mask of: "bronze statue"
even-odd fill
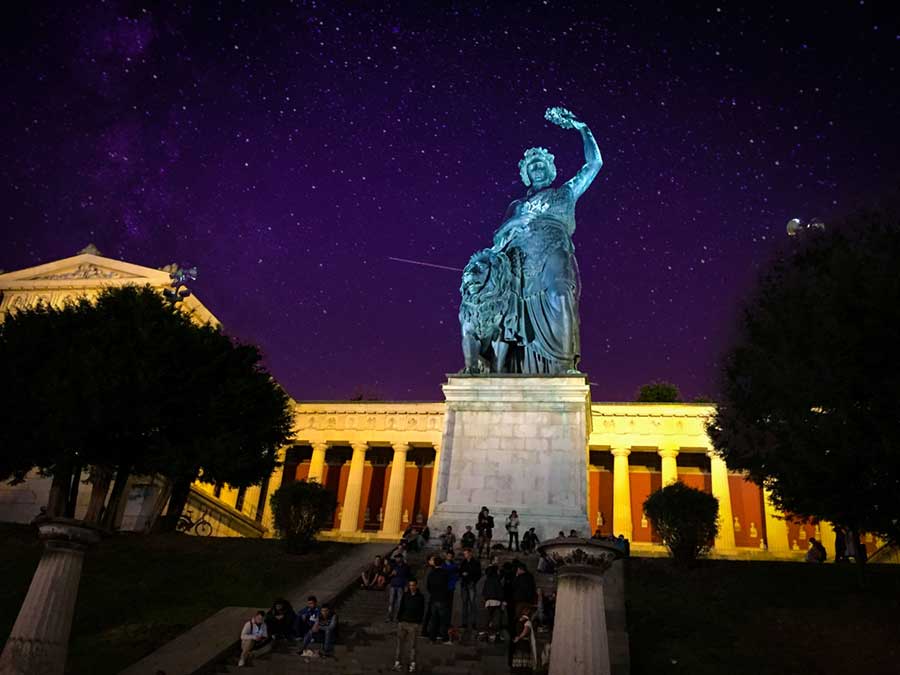
[[[585,162],[576,175],[557,188],[551,187],[556,175],[553,155],[541,147],[528,149],[519,164],[521,178],[528,189],[524,197],[511,203],[503,222],[494,234],[493,247],[475,254],[464,272],[462,289],[463,301],[460,312],[466,373],[485,373],[558,374],[576,372],[580,355],[578,304],[580,295],[580,280],[572,239],[575,228],[575,205],[600,170],[602,161],[598,146],[587,125],[565,108],[549,108],[544,115],[548,120],[565,129],[577,129],[583,138]],[[505,300],[493,297],[503,289],[510,290]]]

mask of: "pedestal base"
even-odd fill
[[[589,388],[583,376],[520,376],[514,375],[468,376],[450,376],[444,388],[447,405],[434,513],[429,518],[430,531],[436,536],[450,524],[459,535],[466,525],[475,525],[481,506],[487,506],[495,519],[494,542],[506,541],[503,521],[514,508],[520,517],[519,537],[529,528],[535,526],[539,539],[554,538],[561,529],[567,534],[574,529],[582,536],[590,536],[587,514],[587,440],[590,422]]]

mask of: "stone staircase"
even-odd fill
[[[265,673],[273,675],[301,675],[310,674],[363,675],[392,672],[394,662],[396,623],[386,623],[387,593],[355,589],[338,605],[339,632],[333,658],[305,658],[298,655],[299,646],[292,643],[276,645],[270,654],[257,657],[249,667],[236,668],[236,655],[232,655],[214,670],[219,673]],[[417,643],[417,672],[426,675],[488,675],[508,673],[506,643],[490,643],[478,640],[473,631],[463,634],[461,641],[450,644],[431,644],[429,640],[420,637]],[[425,557],[420,554],[410,557],[409,561],[422,587],[425,579]],[[452,625],[458,626],[461,602],[457,591]]]

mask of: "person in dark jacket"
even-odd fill
[[[447,570],[448,574],[448,588],[449,592],[448,601],[448,620],[452,625],[453,609],[457,585],[459,580],[459,567],[452,552],[449,551],[444,554],[443,568]]]
[[[274,602],[272,607],[268,612],[265,620],[269,637],[275,640],[284,639],[291,639],[296,637],[294,626],[296,618],[296,614],[288,601],[283,599],[279,599]]]
[[[490,564],[485,571],[485,579],[482,590],[482,597],[487,615],[487,629],[488,639],[493,641],[498,638],[501,625],[504,602],[504,589],[499,571],[499,567],[495,564]]]
[[[478,612],[477,597],[477,585],[482,575],[480,562],[474,556],[471,547],[463,550],[463,559],[459,566],[459,575],[462,600],[462,628],[477,628],[477,616]]]
[[[389,601],[386,621],[391,622],[394,618],[394,614],[398,609],[401,598],[405,591],[409,579],[411,575],[411,571],[409,566],[403,558],[398,555],[392,561],[392,570],[388,585]]]
[[[448,571],[442,567],[442,562],[439,556],[434,555],[429,560],[430,571],[426,580],[426,586],[429,596],[429,620],[426,634],[435,642],[447,641],[450,618],[449,614],[450,576]]]
[[[537,590],[535,581],[533,575],[529,572],[524,564],[518,563],[516,566],[515,576],[512,582],[511,595],[511,599],[515,608],[515,616],[520,617],[524,609],[535,606],[537,595]]]
[[[397,614],[398,627],[397,632],[394,670],[399,672],[403,668],[401,660],[405,645],[409,642],[409,659],[408,672],[415,672],[416,666],[416,649],[417,633],[425,612],[425,600],[423,595],[418,589],[416,579],[410,579],[406,590],[401,597]]]
[[[465,525],[465,532],[460,539],[460,543],[463,548],[469,548],[474,549],[477,544],[477,539],[475,534],[472,530],[472,525]]]

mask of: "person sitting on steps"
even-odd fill
[[[375,588],[376,578],[383,566],[383,557],[379,555],[374,558],[373,563],[366,567],[361,574],[361,588],[370,590]]]
[[[266,615],[266,623],[268,634],[273,640],[290,639],[296,637],[295,628],[296,614],[288,601],[283,599],[279,599],[274,602],[272,607]]]
[[[297,613],[294,628],[294,633],[297,638],[303,638],[310,629],[318,620],[320,612],[316,596],[310,595],[307,599],[306,607]]]
[[[318,655],[327,657],[333,655],[333,651],[338,622],[337,614],[332,610],[328,604],[322,605],[318,620],[310,629],[306,634],[300,652],[301,656],[314,656],[315,654],[311,651],[310,646],[314,641],[322,641],[323,648]]]
[[[238,667],[243,667],[248,664],[251,659],[252,655],[260,655],[269,651],[271,641],[269,637],[265,621],[265,613],[261,609],[249,620],[243,626],[240,637],[241,647],[241,654],[238,663]]]

